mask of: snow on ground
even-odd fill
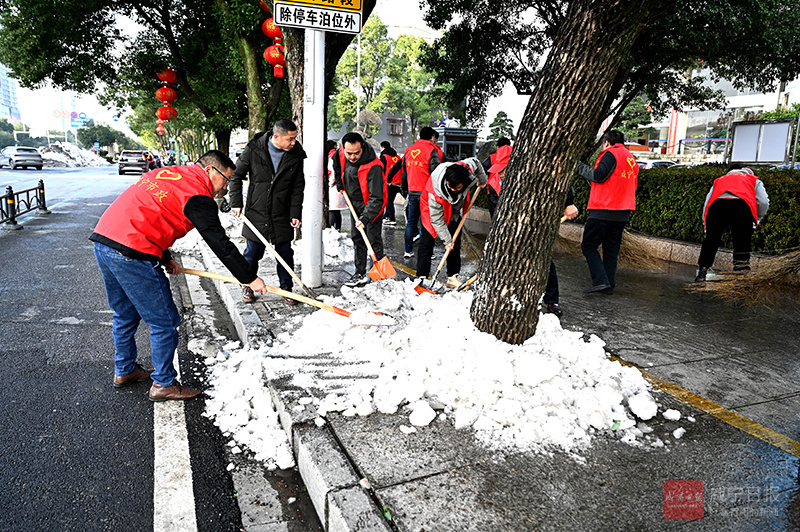
[[[290,318],[295,328],[278,336],[271,346],[257,350],[228,345],[209,361],[206,413],[236,444],[249,449],[269,467],[290,468],[293,464],[289,443],[271,404],[264,381],[279,378],[290,379],[291,384],[306,391],[295,409],[313,408],[320,426],[329,412],[365,416],[377,412],[406,415],[409,421],[399,429],[406,435],[419,431],[434,421],[453,423],[456,428],[470,430],[488,449],[518,451],[580,450],[591,445],[592,437],[601,431],[616,434],[627,444],[658,447],[665,445],[644,422],[655,417],[659,409],[649,386],[638,370],[607,359],[602,339],[563,329],[553,314],[541,314],[536,334],[521,346],[509,345],[475,329],[469,317],[471,293],[415,294],[412,281],[387,280],[356,289],[342,287],[340,296],[322,298],[325,302],[353,312],[371,310],[389,314],[395,325],[374,327],[354,325],[348,319],[324,310]],[[325,230],[326,262],[352,260],[351,239],[333,230]],[[239,222],[223,216],[223,222],[229,229]],[[664,417],[674,419],[674,412],[669,410]]]
[[[98,166],[111,165],[108,161],[89,150],[82,149],[73,144],[64,142],[56,142],[38,149],[43,158],[45,166],[56,167],[77,167]]]

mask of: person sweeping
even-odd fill
[[[730,229],[733,241],[733,271],[746,271],[750,269],[751,238],[754,230],[766,214],[769,207],[769,199],[763,184],[750,168],[742,168],[738,165],[733,165],[725,175],[715,180],[706,198],[703,209],[703,219],[705,230],[705,235],[698,260],[698,268],[694,283],[700,283],[706,280],[708,269],[713,265],[724,230]]]

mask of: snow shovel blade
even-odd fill
[[[415,292],[421,295],[421,294],[426,293],[437,294],[434,291],[423,287],[421,283],[414,287]]]
[[[368,272],[368,276],[374,281],[389,279],[393,278],[397,273],[396,271],[387,257],[384,257],[378,261],[373,263],[373,267]]]
[[[395,320],[390,316],[377,311],[363,310],[357,310],[359,311],[354,311],[349,314],[351,325],[366,326],[388,326],[395,325]]]

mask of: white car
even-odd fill
[[[42,170],[43,164],[43,160],[41,155],[36,148],[19,146],[10,146],[3,149],[0,153],[0,166],[7,166],[11,169],[15,169],[21,167],[25,169],[32,166],[38,170]]]
[[[641,169],[664,168],[668,168],[676,165],[677,163],[673,161],[667,160],[640,160],[636,162]]]

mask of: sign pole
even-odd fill
[[[306,28],[305,33],[303,137],[303,146],[306,152],[304,202],[302,221],[303,232],[302,281],[310,287],[318,287],[322,285],[323,252],[322,246],[323,214],[323,187],[327,185],[324,145],[326,138],[324,108],[325,32]]]

